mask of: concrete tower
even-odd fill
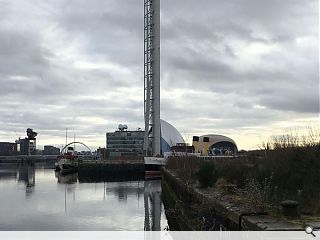
[[[156,155],[161,154],[160,118],[160,0],[144,0],[144,110],[145,126],[144,149],[147,155]]]

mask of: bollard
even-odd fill
[[[299,217],[298,208],[299,203],[297,201],[291,200],[285,200],[281,202],[282,209],[283,211],[283,215],[290,218],[297,218]]]

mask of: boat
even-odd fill
[[[73,147],[68,147],[68,148],[67,152],[59,156],[58,159],[57,163],[55,163],[55,165],[56,169],[60,171],[61,174],[73,173],[77,171],[78,171],[78,167],[79,161],[78,157],[75,152]]]
[[[60,169],[58,161],[54,163],[54,167],[55,171],[60,171]]]
[[[160,177],[161,175],[161,167],[166,165],[167,161],[167,159],[163,157],[144,157],[145,173],[146,178]]]

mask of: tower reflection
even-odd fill
[[[24,182],[26,187],[26,197],[27,197],[31,196],[34,190],[35,184],[35,168],[34,164],[28,163],[23,163],[19,165],[17,171],[17,178],[19,182]]]
[[[145,213],[144,230],[147,231],[160,231],[161,229],[160,218],[161,220],[161,180],[146,180],[144,186],[144,201]]]
[[[59,184],[65,185],[65,212],[67,208],[67,194],[72,187],[72,191],[77,191],[75,185],[86,183],[94,183],[97,188],[102,190],[101,194],[103,200],[106,200],[106,194],[108,197],[110,193],[118,198],[118,202],[123,204],[131,200],[133,195],[137,197],[138,207],[140,209],[139,205],[140,199],[144,201],[144,231],[161,231],[162,207],[161,190],[161,179],[155,180],[144,180],[144,176],[128,176],[122,175],[120,180],[118,175],[113,176],[110,174],[101,174],[97,175],[80,172],[71,174],[63,175],[56,173],[56,177]],[[103,185],[99,184],[97,183],[103,183]]]

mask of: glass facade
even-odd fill
[[[230,142],[223,141],[221,142],[216,143],[209,147],[208,155],[211,156],[232,156],[236,155],[237,151],[237,146],[234,144]]]
[[[143,154],[143,150],[144,132],[142,131],[114,131],[116,132],[108,133],[106,135],[106,144],[108,153],[110,158],[118,157],[137,156],[142,156]]]

